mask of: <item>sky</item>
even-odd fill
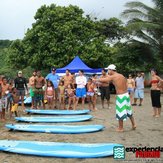
[[[49,5],[53,3],[59,6],[67,6],[71,4],[76,5],[83,9],[85,14],[90,14],[94,15],[100,19],[104,19],[104,18],[108,19],[112,17],[115,17],[120,18],[120,13],[125,9],[124,4],[129,1],[132,1],[130,0],[0,0],[0,40],[4,40],[7,39],[12,40],[19,39],[23,39],[25,33],[26,33],[27,29],[32,27],[32,23],[34,23],[35,22],[34,17],[37,10],[39,8],[44,4]],[[152,0],[138,0],[148,5],[152,6]]]

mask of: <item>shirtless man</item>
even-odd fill
[[[37,72],[35,71],[33,71],[33,73],[32,78],[31,76],[29,80],[30,92],[29,90],[30,94],[31,99],[32,97],[32,102],[31,106],[32,110],[34,107],[34,88],[35,80]]]
[[[127,117],[129,117],[131,121],[132,127],[132,129],[136,129],[136,126],[132,112],[130,101],[129,95],[127,91],[127,81],[125,77],[123,75],[116,72],[116,66],[112,64],[108,66],[108,70],[109,70],[107,78],[103,78],[97,79],[94,81],[105,82],[112,82],[114,84],[116,91],[117,94],[116,99],[116,117],[118,121],[119,119],[119,127],[117,129],[118,132],[123,132],[123,120],[127,119]]]
[[[5,110],[7,106],[7,95],[9,92],[9,84],[7,84],[7,80],[5,76],[4,78],[3,76],[1,85],[2,93],[2,101],[3,105],[2,110],[2,120],[5,121]]]
[[[44,96],[43,86],[44,86],[46,82],[45,83],[45,78],[43,77],[42,76],[40,71],[37,71],[37,77],[35,78],[34,87],[35,87],[34,90],[34,99],[36,106],[35,105],[36,109],[40,109],[39,108],[37,105],[39,104],[39,106],[42,104],[40,103],[42,100],[43,108],[44,109],[45,109]]]
[[[64,85],[66,89],[68,85],[73,83],[73,77],[70,72],[69,69],[66,69],[66,75],[62,77],[62,79],[60,80],[64,81]]]
[[[102,108],[104,108],[104,98],[106,98],[108,106],[109,109],[110,99],[110,92],[109,83],[107,82],[102,82],[100,85],[101,98]],[[106,72],[108,71],[104,69],[102,69],[102,76],[101,74],[100,79],[107,78],[108,74]]]

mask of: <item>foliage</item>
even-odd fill
[[[150,70],[153,66],[153,64],[156,65],[157,61],[153,56],[152,53],[154,52],[145,44],[135,43],[131,43],[127,42],[129,43],[119,43],[114,46],[114,49],[115,47],[117,51],[115,55],[114,56],[114,60],[117,64],[117,68],[119,69],[121,73],[127,73],[139,71],[150,71]],[[152,61],[152,62],[149,61],[153,60]],[[123,66],[123,70],[122,68]]]
[[[105,20],[106,23],[100,25],[100,30],[98,29],[99,23],[92,20],[88,17],[83,16],[83,10],[76,6],[63,7],[52,4],[49,6],[45,5],[38,9],[35,16],[35,21],[32,25],[32,28],[28,30],[23,40],[17,40],[11,45],[8,57],[9,63],[18,68],[23,68],[28,65],[34,68],[39,69],[43,69],[48,68],[52,66],[61,67],[67,65],[77,54],[91,67],[104,67],[109,64],[110,53],[111,54],[109,45],[105,44],[106,38],[114,39],[116,38],[120,39],[119,33],[116,33],[117,30],[122,31],[120,24],[121,24],[120,20],[115,18],[108,20],[110,21]],[[107,31],[107,35],[103,34],[107,28],[111,29],[115,33],[111,35],[112,32]],[[110,27],[104,26],[109,24],[111,21],[112,23]]]
[[[160,3],[156,3],[154,8],[149,7],[140,2],[128,2],[127,5],[130,9],[124,11],[122,15],[128,18],[129,16],[129,20],[126,27],[124,26],[122,21],[116,18],[105,19],[103,20],[91,19],[88,15],[84,16],[83,10],[76,6],[63,7],[52,4],[48,6],[45,5],[38,9],[35,15],[35,22],[32,24],[32,28],[27,30],[26,34],[22,40],[15,40],[6,46],[11,46],[7,49],[3,49],[3,53],[2,62],[7,61],[6,66],[1,68],[1,72],[7,73],[5,72],[12,70],[14,76],[18,70],[23,70],[28,78],[30,76],[33,69],[38,69],[43,70],[43,75],[47,74],[51,66],[60,67],[66,66],[77,54],[89,66],[93,68],[105,67],[112,63],[116,64],[118,70],[122,73],[127,73],[140,70],[148,71],[154,65],[159,69],[163,69],[163,63],[161,51],[162,43],[162,11],[163,11]],[[128,41],[122,44],[121,40],[130,36],[132,38]],[[108,43],[116,41],[117,43],[113,45]],[[160,14],[158,17],[154,14]],[[140,38],[139,40],[135,38]]]
[[[100,35],[104,35],[106,38],[106,39],[111,41],[116,40],[120,41],[123,38],[127,36],[127,35],[124,25],[123,27],[123,22],[117,18],[114,17],[109,19],[104,19],[97,22],[97,30],[98,30]]]
[[[158,58],[158,62],[161,59],[163,63],[163,1],[161,0],[153,0],[154,6],[155,7],[150,7],[141,2],[137,1],[134,1],[126,3],[126,7],[129,9],[124,10],[122,14],[123,17],[128,19],[127,26],[128,31],[134,36],[132,40],[143,43],[144,45],[144,43],[148,45],[153,49],[155,49],[155,54]],[[140,39],[135,39],[138,38]]]

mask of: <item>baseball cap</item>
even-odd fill
[[[56,71],[56,68],[54,67],[53,66],[52,71]]]
[[[114,64],[110,64],[106,69],[112,70],[116,70],[116,66]]]
[[[18,71],[18,74],[22,74],[22,71]]]

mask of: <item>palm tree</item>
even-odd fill
[[[154,50],[158,52],[158,54],[161,60],[163,61],[163,0],[152,0],[153,2],[153,7],[148,6],[142,2],[136,1],[127,2],[124,6],[128,8],[122,12],[121,15],[123,18],[127,18],[128,20],[127,24],[126,26],[131,35],[134,36],[132,39],[134,41],[149,45],[149,47],[153,47]]]

